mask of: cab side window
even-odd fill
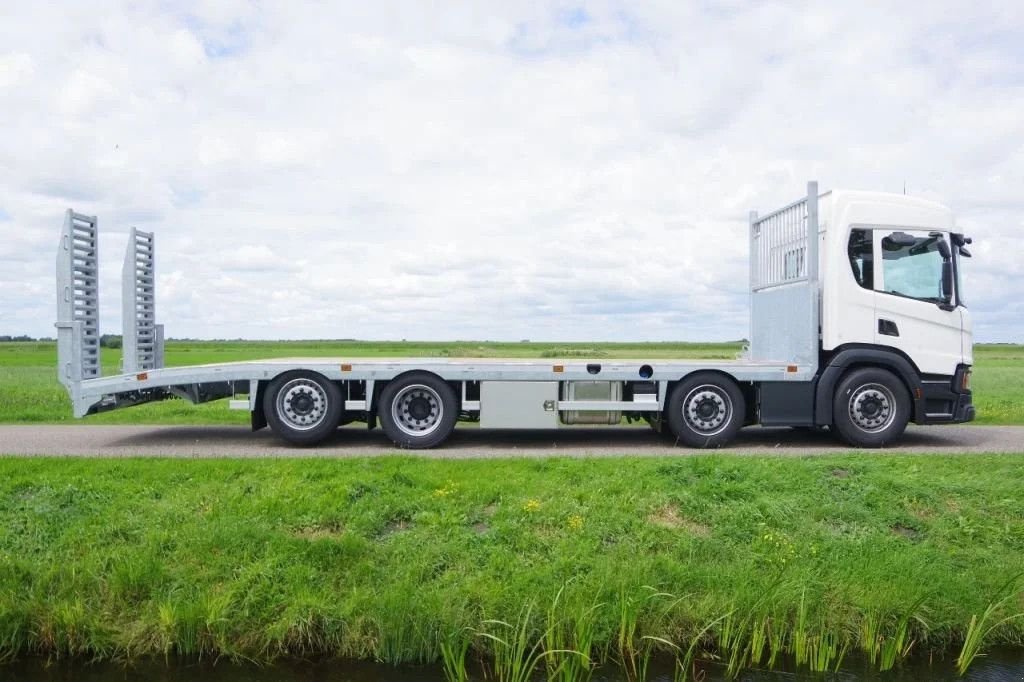
[[[872,230],[858,229],[852,229],[848,246],[849,260],[854,278],[861,287],[870,290],[874,289],[874,267],[872,247]]]

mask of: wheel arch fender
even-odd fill
[[[259,381],[261,391],[275,381],[286,375],[315,375],[325,381],[334,383],[340,385],[344,384],[344,380],[332,379],[319,371],[305,368],[300,366],[285,369],[272,376],[264,378]]]
[[[379,385],[383,386],[393,382],[405,379],[412,375],[428,375],[447,383],[451,383],[438,374],[424,369],[410,369],[400,373],[389,379],[379,381]]]
[[[257,394],[255,400],[252,404],[253,408],[250,414],[251,428],[254,432],[262,429],[268,426],[264,405],[264,395],[271,380],[260,380],[257,384]]]
[[[842,378],[848,371],[861,367],[873,367],[890,370],[904,385],[912,402],[913,421],[918,421],[923,417],[924,405],[920,373],[913,361],[902,352],[894,348],[882,346],[852,345],[839,347],[824,366],[818,378],[815,396],[815,424],[821,426],[833,424],[832,402],[835,389]]]

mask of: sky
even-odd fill
[[[747,216],[797,199],[812,178],[822,187],[905,192],[948,204],[974,243],[965,283],[978,341],[1024,341],[1024,4],[1013,2],[905,2],[478,2],[95,2],[0,3],[0,334],[55,335],[54,257],[65,208],[100,217],[101,332],[120,333],[120,266],[130,226],[157,233],[157,316],[169,337],[554,340],[730,340],[748,337]]]

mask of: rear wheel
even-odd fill
[[[856,447],[871,448],[882,447],[899,437],[904,431],[909,420],[911,405],[909,395],[901,381],[889,371],[875,368],[863,368],[851,371],[840,381],[833,399],[833,420],[835,429],[844,442]]]
[[[731,441],[742,426],[746,410],[744,397],[740,389],[732,379],[716,373],[699,373],[690,376],[676,385],[669,397],[667,409],[667,420],[669,428],[679,441],[690,447],[703,448],[722,447]]]
[[[413,372],[394,379],[381,392],[378,415],[383,430],[398,447],[414,449],[432,448],[444,442],[454,429],[458,414],[457,398],[453,389],[438,376],[425,372]]]
[[[275,378],[264,391],[263,406],[267,422],[275,434],[289,442],[298,445],[312,445],[321,441],[335,431],[341,419],[343,404],[342,394],[338,384],[315,372],[299,370],[285,373]]]

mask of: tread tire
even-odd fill
[[[305,370],[295,370],[286,372],[274,378],[267,387],[263,396],[263,408],[267,423],[275,435],[294,445],[303,446],[311,446],[321,442],[337,430],[343,413],[343,397],[339,385],[316,372]],[[320,387],[321,399],[326,403],[322,408],[323,416],[316,424],[308,428],[298,428],[278,412],[278,398],[282,390],[286,391],[297,386],[296,382],[304,382],[313,391],[313,385]]]
[[[746,413],[746,403],[742,392],[734,380],[724,375],[712,372],[698,372],[687,377],[676,385],[670,393],[666,409],[666,418],[669,429],[678,442],[692,448],[720,448],[731,442],[743,425]],[[694,401],[697,397],[692,394],[698,389],[710,396],[717,395],[726,410],[722,423],[703,432],[692,425],[684,415],[684,403],[689,398]]]
[[[911,403],[909,395],[903,383],[892,372],[878,368],[862,368],[852,370],[842,377],[837,386],[833,399],[833,421],[834,429],[843,442],[854,447],[863,448],[881,448],[900,437],[908,424],[911,413]],[[885,388],[891,397],[891,409],[894,413],[886,426],[878,431],[865,430],[855,422],[849,402],[857,393],[871,390],[872,386]]]
[[[377,408],[377,416],[384,432],[399,448],[412,449],[426,449],[435,447],[446,441],[454,429],[458,416],[458,400],[455,392],[449,384],[435,374],[423,371],[414,371],[397,377],[388,383],[381,392]],[[393,413],[393,405],[405,390],[416,385],[423,386],[432,391],[439,401],[441,412],[436,428],[423,435],[414,435],[405,430],[397,423]]]

